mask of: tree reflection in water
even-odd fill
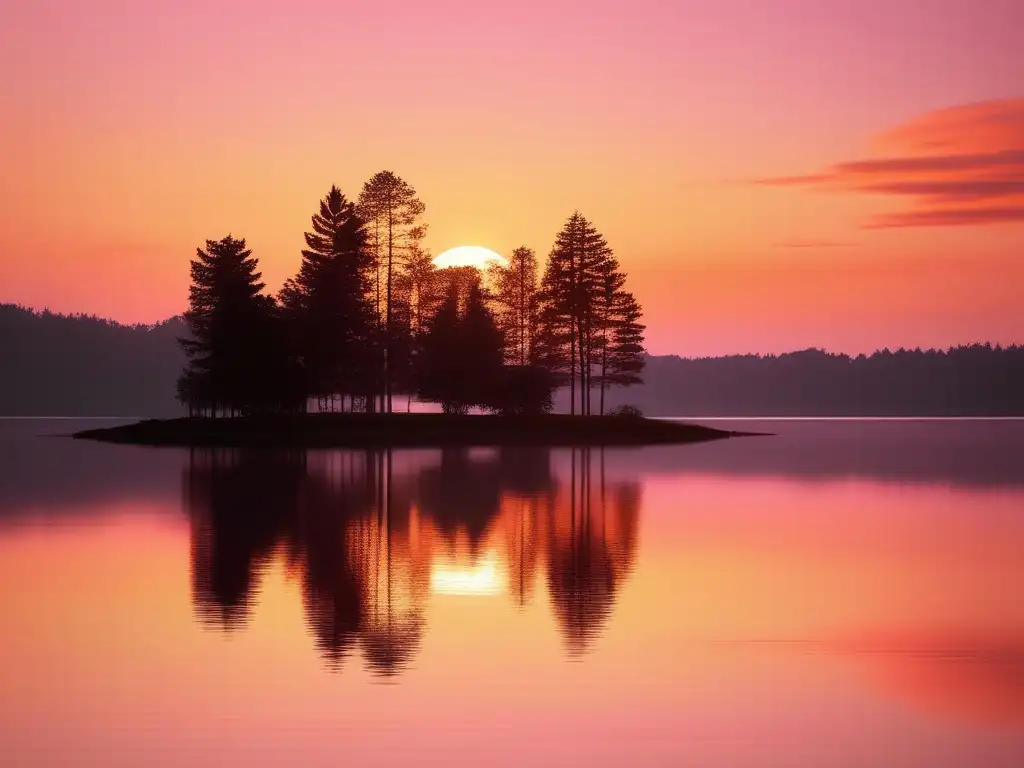
[[[185,505],[190,519],[192,596],[196,617],[206,626],[230,632],[247,624],[264,570],[278,557],[299,580],[308,629],[328,669],[340,670],[358,648],[366,668],[378,676],[397,676],[413,661],[426,629],[428,593],[463,590],[485,594],[505,588],[515,606],[531,605],[538,576],[544,572],[550,603],[570,656],[580,657],[604,629],[636,554],[640,498],[637,483],[605,480],[603,450],[586,449],[558,452],[541,448],[507,448],[490,450],[445,450],[436,455],[384,451],[258,452],[215,449],[193,451],[185,471]],[[444,565],[465,549],[476,569],[456,572]],[[556,472],[553,457],[568,458],[568,470]]]

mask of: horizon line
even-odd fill
[[[988,347],[994,350],[1007,350],[1024,348],[1024,340],[1007,344],[976,340],[963,343],[952,343],[942,347],[905,346],[893,347],[889,346],[877,347],[869,352],[834,351],[822,346],[811,346],[800,348],[794,348],[780,352],[733,352],[710,355],[687,355],[676,352],[654,353],[645,349],[646,357],[661,358],[672,357],[687,361],[715,360],[724,358],[741,357],[777,358],[783,356],[811,352],[854,359],[862,356],[868,357],[887,352],[894,354],[901,352],[940,353],[947,353],[954,350],[981,347]],[[84,312],[60,312],[52,310],[46,306],[40,309],[24,304],[8,301],[0,301],[0,309],[11,308],[37,315],[47,315],[67,319],[86,319],[101,322],[128,329],[154,329],[176,320],[184,320],[184,312],[169,316],[156,322],[125,322],[112,318]]]

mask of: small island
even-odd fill
[[[227,418],[187,418],[143,421],[127,425],[82,431],[73,435],[77,439],[155,446],[249,448],[329,448],[487,446],[627,446],[693,443],[733,437],[742,434],[695,425],[637,417],[605,416],[582,417],[557,414],[512,417],[499,415],[350,413],[310,413],[306,414],[268,414]]]
[[[189,307],[184,316],[188,334],[179,340],[189,360],[177,383],[178,398],[189,417],[77,432],[76,439],[158,446],[249,448],[356,448],[482,446],[626,446],[704,442],[739,434],[710,428],[646,418],[632,405],[606,410],[607,390],[641,383],[645,360],[643,314],[614,253],[596,227],[576,210],[557,234],[542,273],[534,249],[522,245],[505,257],[480,246],[458,246],[433,259],[423,246],[425,207],[412,186],[391,171],[381,171],[366,183],[355,203],[333,185],[313,214],[297,270],[276,295],[266,293],[257,261],[243,238],[207,240],[190,263]],[[395,396],[438,406],[442,413],[395,413]],[[552,414],[554,393],[561,388],[568,392],[569,414]]]

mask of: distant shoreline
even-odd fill
[[[762,415],[758,416],[650,416],[650,419],[681,422],[753,421],[776,422],[804,422],[819,421],[836,422],[840,421],[861,422],[954,421],[1024,421],[1024,416],[1016,415],[937,415],[884,415],[878,416],[866,415],[856,416],[834,415],[810,415],[806,416],[796,415]]]
[[[125,425],[79,431],[71,436],[76,439],[153,446],[200,447],[312,448],[323,447],[378,447],[565,446],[582,445],[629,446],[696,443],[754,434],[656,419],[615,417],[584,417],[559,414],[524,417],[476,415],[312,413],[213,419],[205,418],[187,418],[141,421]]]

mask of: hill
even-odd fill
[[[125,325],[91,316],[37,312],[7,303],[0,309],[0,416],[175,416],[183,412],[175,399],[176,380],[185,358],[175,340],[186,331],[181,318],[173,318],[153,326]]]
[[[775,356],[746,355],[698,359],[664,356],[648,357],[643,386],[610,392],[610,404],[636,403],[649,415],[716,416],[1024,416],[1024,346],[998,347],[982,344],[943,350],[883,350],[870,355],[849,356],[812,349]]]

